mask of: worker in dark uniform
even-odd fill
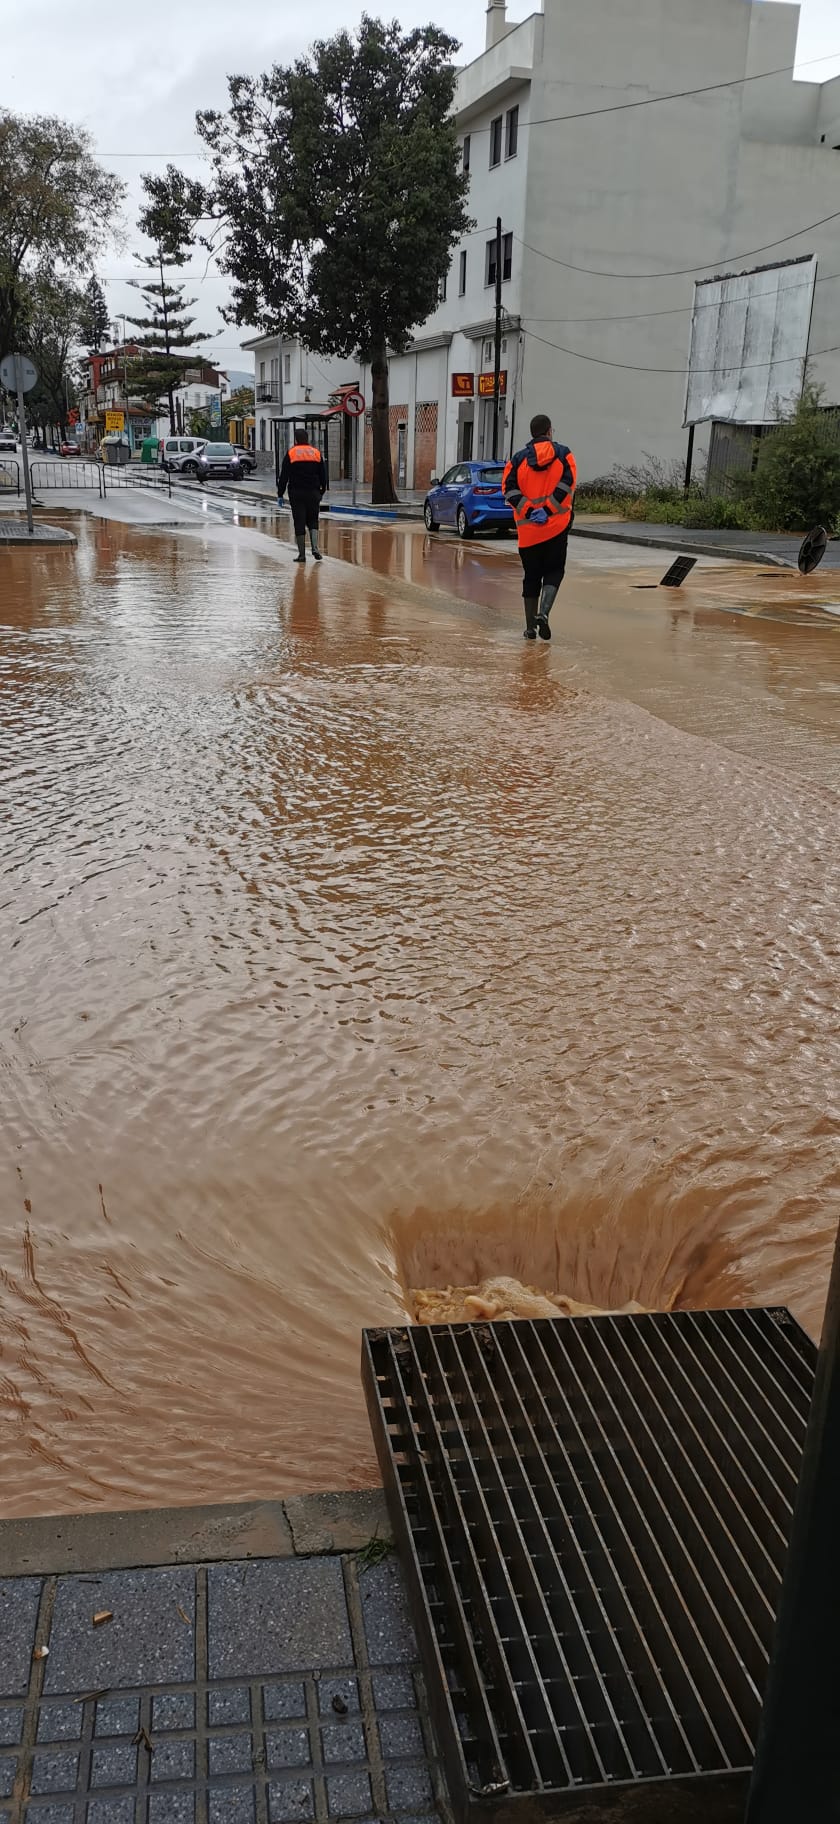
[[[569,529],[572,521],[577,473],[575,459],[568,447],[553,440],[551,422],[547,415],[537,414],[530,422],[531,441],[511,458],[504,471],[502,489],[513,510],[523,571],[523,593],[526,623],[524,638],[550,640],[549,614],[565,573]]]
[[[327,487],[326,467],[320,451],[309,443],[305,431],[297,431],[294,443],[285,455],[280,473],[278,489],[278,502],[283,505],[284,493],[288,492],[298,550],[295,562],[306,563],[306,531],[309,531],[312,554],[317,561],[321,560],[318,535],[320,502]]]

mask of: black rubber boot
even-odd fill
[[[317,561],[322,561],[322,554],[319,548],[319,534],[317,529],[310,529],[310,541],[313,558]]]
[[[306,559],[306,546],[305,535],[298,535],[296,539],[298,550],[298,555],[293,561],[296,563],[305,563]]]
[[[524,604],[526,623],[523,637],[527,640],[536,640],[537,615],[539,606],[537,598],[524,598]]]
[[[551,632],[549,624],[549,616],[558,592],[559,585],[551,583],[545,583],[542,589],[537,616],[537,629],[542,640],[551,640]]]

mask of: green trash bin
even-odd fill
[[[141,463],[147,465],[156,464],[158,459],[158,439],[150,435],[143,438],[141,445]]]

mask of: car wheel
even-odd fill
[[[196,463],[190,461],[183,463],[182,473],[195,477],[198,473],[198,468]]]
[[[457,529],[459,536],[462,540],[469,540],[473,535],[473,529],[468,520],[464,507],[460,506],[457,512]]]
[[[435,520],[431,504],[427,499],[424,506],[424,521],[427,531],[432,532],[438,530],[438,522]]]

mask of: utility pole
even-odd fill
[[[495,247],[496,261],[495,284],[495,322],[492,456],[494,461],[498,460],[500,374],[501,354],[502,302],[502,224],[501,217],[497,217]]]

